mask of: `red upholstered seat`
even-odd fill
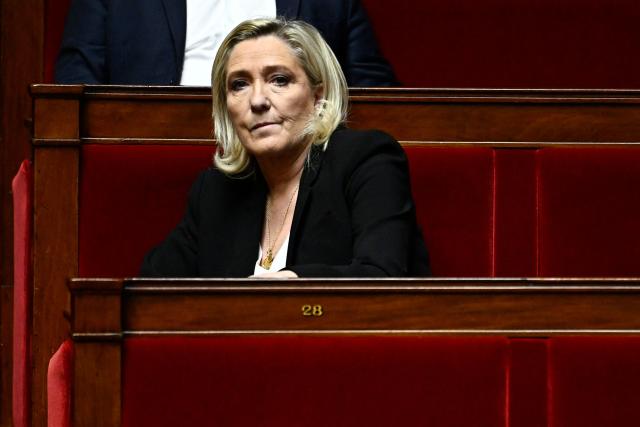
[[[345,337],[277,336],[218,336],[214,337],[191,337],[131,338],[125,340],[123,367],[123,426],[175,426],[179,425],[244,426],[393,426],[429,425],[438,426],[505,426],[507,339],[498,337],[457,338],[405,336]]]
[[[33,218],[32,198],[33,175],[30,161],[26,160],[21,164],[19,171],[12,181],[13,205],[14,249],[13,328],[13,359],[12,400],[13,423],[14,427],[25,427],[30,425],[30,374],[31,364],[30,341],[31,330],[32,270],[31,261]]]

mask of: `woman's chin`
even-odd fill
[[[270,137],[252,141],[251,145],[246,145],[245,147],[247,151],[257,158],[264,157],[274,157],[297,153],[303,148],[301,143],[277,137]]]

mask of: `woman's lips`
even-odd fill
[[[278,124],[275,122],[261,122],[251,127],[251,131],[254,131],[258,129],[264,128],[264,127]]]

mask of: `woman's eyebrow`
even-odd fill
[[[281,72],[285,72],[290,73],[291,71],[289,67],[282,65],[268,65],[270,66],[265,66],[262,70],[264,74],[269,74],[271,73],[280,71]]]
[[[238,77],[245,77],[250,75],[250,74],[247,70],[241,69],[237,69],[239,70],[235,70],[227,74],[227,81],[229,81],[231,79]]]

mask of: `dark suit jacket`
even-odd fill
[[[421,233],[417,225],[414,205],[411,194],[407,160],[403,149],[393,138],[379,131],[357,131],[341,129],[334,132],[325,151],[318,147],[313,147],[302,177],[289,240],[286,269],[294,271],[301,277],[321,277],[424,276],[429,274],[428,257]],[[160,245],[147,254],[141,269],[141,276],[176,277],[246,277],[253,274],[263,227],[267,187],[257,167],[254,173],[243,179],[228,177],[213,168],[203,172],[192,188],[185,216],[181,222]]]
[[[67,18],[59,56],[56,64],[55,79],[57,83],[138,84],[179,85],[183,65],[186,31],[186,0],[73,0]],[[390,66],[380,53],[366,13],[359,0],[277,0],[277,14],[286,18],[304,20],[316,26],[333,50],[342,66],[350,86],[388,86],[397,84]]]

